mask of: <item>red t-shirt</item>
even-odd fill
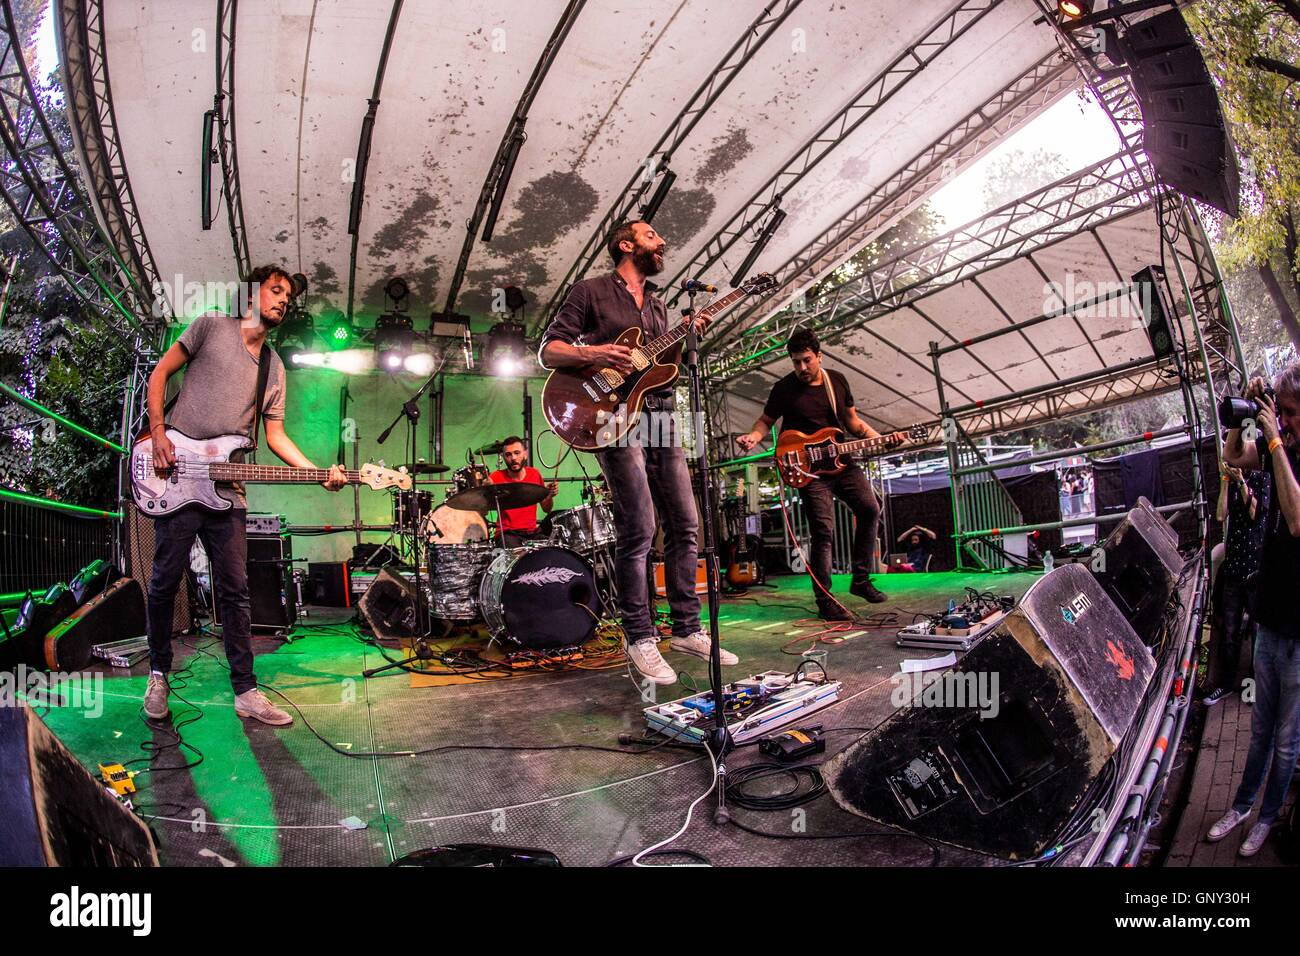
[[[499,515],[499,526],[502,531],[534,532],[537,528],[536,505],[505,510]],[[526,466],[520,482],[544,485],[545,483],[539,471],[532,467]],[[505,470],[498,470],[491,473],[490,478],[493,483],[510,483],[514,481]]]

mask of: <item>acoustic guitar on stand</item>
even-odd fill
[[[679,374],[678,359],[689,326],[685,322],[647,342],[643,342],[643,329],[628,328],[613,343],[630,348],[633,370],[625,375],[612,368],[595,369],[591,366],[555,369],[550,375],[543,390],[541,405],[546,419],[557,436],[567,444],[580,451],[593,451],[616,444],[634,427],[641,413],[644,396],[674,382]],[[763,294],[776,286],[776,279],[770,273],[760,273],[742,282],[740,286],[697,312],[693,318],[708,323],[742,296]]]
[[[876,437],[845,441],[843,431],[830,425],[810,435],[793,429],[781,432],[776,441],[774,456],[783,481],[789,487],[802,488],[818,478],[830,477],[840,473],[850,464],[850,456],[859,455],[873,456],[883,454],[902,443],[893,433]],[[928,437],[928,428],[917,423],[904,432],[909,440],[918,441]]]

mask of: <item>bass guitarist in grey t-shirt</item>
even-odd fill
[[[197,439],[233,434],[253,436],[260,363],[267,332],[282,323],[292,296],[292,278],[278,266],[262,266],[248,276],[249,303],[242,317],[212,312],[196,318],[162,358],[148,381],[147,405],[155,471],[161,478],[176,465],[175,450],[164,429],[171,427]],[[196,535],[210,557],[237,714],[277,726],[292,723],[292,716],[272,704],[258,688],[253,669],[249,591],[247,579],[246,502],[239,485],[218,488],[234,507],[220,513],[193,506],[156,519],[154,569],[148,586],[147,615],[151,668],[143,706],[148,718],[167,718],[174,600]],[[284,431],[286,376],[280,357],[270,352],[261,417],[269,449],[290,466],[316,468]],[[186,371],[174,406],[165,416],[164,399],[168,380],[184,367]],[[333,465],[323,486],[335,492],[348,481],[342,466]]]

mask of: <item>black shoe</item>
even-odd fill
[[[849,589],[851,594],[861,597],[872,603],[881,603],[885,602],[889,599],[885,594],[875,587],[873,583],[869,578],[852,584]]]
[[[823,620],[830,622],[850,622],[854,620],[853,616],[841,605],[835,604],[826,606],[819,606],[819,617]]]
[[[1215,706],[1231,695],[1235,691],[1225,688],[1216,688],[1201,699],[1202,704],[1208,707]]]

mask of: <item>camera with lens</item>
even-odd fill
[[[1262,408],[1256,400],[1250,398],[1230,396],[1225,395],[1221,400],[1218,407],[1218,415],[1221,425],[1226,428],[1233,429],[1241,428],[1244,422],[1249,419],[1255,419]],[[1270,401],[1275,401],[1275,394],[1271,385],[1265,387],[1264,393]]]

